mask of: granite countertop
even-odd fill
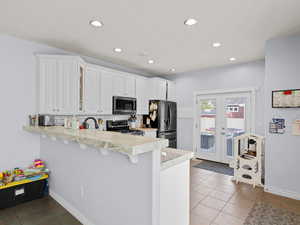
[[[63,127],[56,126],[52,127],[43,127],[25,126],[22,128],[26,131],[36,133],[53,137],[68,141],[73,141],[89,146],[102,149],[107,149],[113,151],[124,153],[130,156],[136,156],[143,153],[148,152],[155,150],[160,150],[168,146],[168,140],[164,139],[130,135],[131,134],[123,134],[115,132],[101,131],[89,129],[85,130],[81,130],[67,129]]]
[[[161,150],[161,170],[164,170],[171,167],[181,163],[194,157],[194,153],[190,151],[188,151],[178,149],[170,148],[165,148]]]
[[[148,131],[157,131],[157,128],[145,128],[142,127],[138,128],[130,128],[134,130]]]

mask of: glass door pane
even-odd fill
[[[224,101],[225,111],[225,128],[223,128],[223,133],[226,137],[226,147],[225,149],[227,158],[228,157],[233,157],[234,153],[233,147],[233,143],[234,137],[244,134],[246,131],[246,109],[248,102],[249,98],[245,96],[245,97],[240,96],[242,97],[226,97]],[[224,132],[225,129],[225,134]]]
[[[203,155],[206,159],[205,154],[207,156],[211,154],[216,154],[216,99],[200,99],[198,106],[200,111],[199,132],[200,137],[197,139],[200,141],[199,145],[201,145],[197,148],[197,152],[201,155]]]

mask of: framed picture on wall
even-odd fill
[[[272,108],[300,108],[300,89],[293,89],[289,90],[280,90],[272,91]]]

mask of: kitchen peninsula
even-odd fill
[[[137,225],[158,225],[171,219],[164,214],[172,208],[164,208],[172,205],[166,191],[179,177],[173,174],[176,172],[183,179],[174,188],[183,192],[175,195],[171,200],[185,200],[178,210],[183,210],[178,217],[180,223],[172,224],[188,225],[189,221],[189,159],[193,156],[190,152],[168,149],[168,140],[103,131],[89,130],[74,130],[61,127],[40,127],[26,126],[22,128],[29,132],[41,134],[41,157],[47,162],[47,166],[51,170],[50,183],[50,195],[55,199],[85,225],[95,225],[99,224],[114,225],[124,224]],[[161,159],[161,152],[164,153]]]

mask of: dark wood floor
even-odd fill
[[[36,200],[18,205],[18,206],[6,209],[0,209],[0,225],[80,225],[82,224],[78,221],[69,213],[61,206],[54,200],[50,197],[44,197],[46,198]]]

